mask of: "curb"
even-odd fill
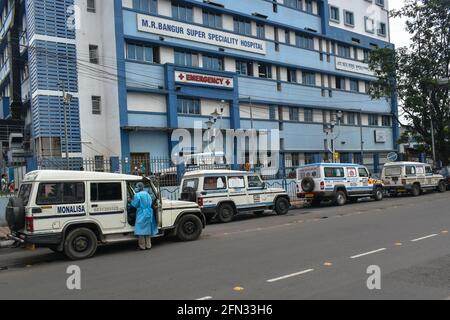
[[[16,242],[13,240],[0,240],[0,248],[7,248],[13,245]]]

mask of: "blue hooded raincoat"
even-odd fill
[[[152,199],[149,193],[145,191],[141,191],[136,193],[133,200],[132,199],[131,205],[137,209],[136,216],[135,231],[135,235],[140,236],[150,236],[158,234],[158,228],[156,220],[153,213],[152,204]]]

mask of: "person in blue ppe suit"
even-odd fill
[[[152,199],[149,193],[144,190],[144,184],[140,181],[136,186],[136,193],[133,199],[129,204],[137,209],[136,216],[135,231],[135,235],[139,237],[139,248],[142,250],[151,249],[152,246],[151,241],[151,236],[158,234],[158,228],[156,220],[153,213],[152,204]]]

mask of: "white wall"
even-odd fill
[[[388,13],[389,1],[385,0],[385,9],[375,4],[375,0],[371,2],[364,0],[351,1],[347,0],[329,0],[329,5],[331,5],[339,8],[340,16],[340,23],[330,21],[330,26],[336,27],[377,39],[390,42],[389,33]],[[354,13],[355,25],[354,27],[344,25],[344,9]],[[366,16],[375,20],[375,33],[369,33],[365,31],[365,16]],[[386,24],[387,33],[387,37],[378,36],[377,31],[378,22],[382,22]]]
[[[77,58],[84,65],[78,68],[78,76],[80,115],[80,125],[82,145],[82,157],[92,157],[96,155],[102,155],[106,157],[121,155],[120,128],[118,99],[116,45],[114,20],[110,18],[114,16],[114,8],[109,1],[96,1],[96,13],[87,12],[86,0],[76,0],[75,5],[79,6],[81,14],[80,27],[76,32],[77,52]],[[99,65],[89,63],[89,44],[98,45],[100,60]],[[101,115],[92,115],[92,96],[101,96]],[[129,1],[125,0],[124,4],[129,5]]]
[[[206,116],[210,116],[215,110],[220,113],[222,107],[224,107],[223,114],[224,117],[228,117],[230,116],[230,112],[229,105],[227,104],[223,105],[220,101],[215,100],[201,99],[201,114]]]
[[[154,94],[140,93],[128,93],[127,97],[128,107],[128,111],[151,112],[166,112],[167,108],[166,107],[166,99],[165,95]]]

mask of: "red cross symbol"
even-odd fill
[[[181,81],[182,80],[184,79],[184,76],[181,72],[178,77]]]
[[[226,83],[226,84],[228,87],[231,83],[229,79],[227,79],[225,83]]]

